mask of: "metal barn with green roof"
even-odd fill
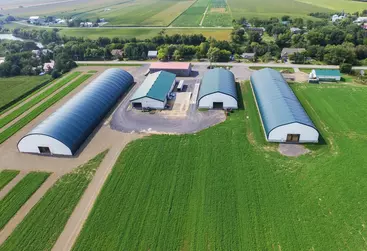
[[[150,73],[141,85],[135,92],[131,98],[130,101],[133,107],[139,109],[157,109],[161,110],[165,108],[167,101],[168,94],[171,92],[174,87],[175,83],[176,75],[165,71],[161,71],[151,74]]]
[[[305,143],[318,143],[319,133],[315,126],[311,120],[288,84],[280,73],[272,69],[266,68],[255,72],[251,75],[251,84],[255,99],[262,123],[266,139],[270,142]]]
[[[309,76],[309,82],[311,83],[326,82],[336,82],[341,80],[341,74],[339,70],[335,69],[313,69]]]
[[[201,108],[211,109],[215,108],[226,109],[238,109],[237,94],[235,79],[233,73],[229,71],[222,68],[216,68],[206,72],[201,82],[198,99],[198,107]]]

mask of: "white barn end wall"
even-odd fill
[[[40,154],[38,147],[48,147],[50,150],[51,154],[60,155],[66,155],[71,156],[72,154],[69,148],[65,145],[59,141],[51,137],[45,135],[41,135],[33,134],[35,135],[30,135],[26,136],[19,141],[18,145],[18,149],[20,152],[29,153],[35,153]]]
[[[276,128],[272,130],[269,134],[268,141],[271,142],[286,142],[288,133],[289,134],[300,134],[299,142],[302,143],[317,143],[318,141],[319,135],[318,131],[314,128],[309,126],[298,123],[290,123],[292,124],[283,125]]]
[[[210,94],[205,96],[199,100],[199,108],[205,108],[212,109],[213,107],[213,103],[216,102],[223,102],[223,108],[225,109],[227,108],[238,109],[238,104],[236,99],[229,95],[222,93],[217,92],[217,93]]]

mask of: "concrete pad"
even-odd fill
[[[312,152],[308,149],[304,147],[306,146],[298,144],[279,144],[279,146],[278,150],[282,155],[290,157],[296,157],[307,154],[307,153]]]

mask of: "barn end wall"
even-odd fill
[[[294,123],[286,125],[280,126],[274,129],[269,133],[268,140],[270,142],[286,142],[287,136],[289,134],[300,134],[300,137],[299,142],[302,143],[317,143],[318,141],[319,135],[318,131],[314,128],[309,126],[298,123]]]
[[[71,156],[72,154],[71,150],[65,145],[59,141],[51,137],[44,135],[26,135],[18,144],[18,149],[20,152],[27,153],[33,153],[40,154],[38,147],[47,147],[51,150],[51,154],[64,155]]]

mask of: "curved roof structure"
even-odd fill
[[[252,73],[251,82],[264,127],[264,129],[268,137],[271,131],[280,126],[295,123],[303,124],[314,128],[317,130],[313,123],[309,117],[293,92],[281,74],[275,70],[267,68]]]
[[[225,94],[231,96],[237,100],[237,93],[235,81],[235,78],[232,72],[229,71],[222,68],[215,68],[207,71],[202,79],[198,99],[198,101],[204,97],[213,93],[217,93],[217,92]]]
[[[127,91],[134,81],[132,76],[126,71],[119,69],[108,69],[99,76],[81,91],[74,96],[65,104],[36,127],[24,137],[20,141],[26,137],[33,135],[42,135],[50,137],[60,142],[69,148],[73,155],[114,105],[123,93]]]

